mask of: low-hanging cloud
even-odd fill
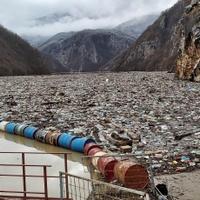
[[[107,28],[111,28],[121,23],[140,16],[154,13],[158,13],[172,6],[178,0],[1,0],[0,9],[0,24],[19,34],[32,35],[39,35],[48,36],[53,35],[59,32],[77,31],[85,29]],[[49,18],[44,18],[45,15]]]

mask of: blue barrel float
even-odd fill
[[[7,124],[6,123],[5,130],[6,132],[10,134],[15,134],[15,129],[17,125],[17,124],[10,122]]]
[[[96,145],[94,140],[90,138],[86,137],[80,137],[73,135],[69,132],[65,133],[60,133],[62,132],[56,131],[52,132],[52,131],[39,130],[38,128],[30,126],[23,124],[16,124],[12,122],[0,121],[0,131],[4,131],[8,133],[10,138],[14,134],[24,136],[28,138],[35,139],[41,142],[58,146],[78,152],[84,153],[89,156],[94,156],[92,159],[92,163],[96,169],[98,169],[105,177],[108,181],[116,179],[122,183],[127,187],[139,189],[142,188],[143,190],[143,186],[133,185],[127,185],[127,180],[132,179],[133,175],[132,172],[132,167],[129,171],[132,173],[127,173],[121,176],[119,171],[121,166],[124,166],[124,161],[119,161],[109,156],[99,158],[95,158],[95,156],[104,156],[107,152],[104,152],[100,146]],[[142,181],[142,177],[137,178],[137,184]],[[133,161],[129,161],[131,166],[135,166],[135,163]],[[148,173],[146,170],[146,176],[148,179]],[[25,144],[27,145],[29,141],[26,141]],[[135,173],[138,173],[137,169]],[[125,181],[124,177],[127,178]],[[120,164],[118,167],[118,162]],[[126,169],[124,167],[125,171],[126,173]],[[146,187],[146,181],[145,184]]]
[[[79,138],[78,136],[75,136],[68,133],[63,133],[59,136],[58,140],[58,144],[61,148],[62,147],[69,149],[71,148],[71,144],[74,139]]]
[[[24,131],[24,136],[31,139],[34,139],[35,134],[38,129],[39,128],[29,126],[25,128]]]
[[[76,138],[72,140],[71,145],[71,150],[83,153],[84,151],[84,149],[85,145],[92,142],[92,143],[96,143],[95,142],[94,140],[87,137],[79,138],[81,137],[77,138]]]

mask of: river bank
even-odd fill
[[[200,171],[199,170],[192,172],[188,173],[184,173],[173,175],[168,175],[157,177],[156,178],[158,182],[166,183],[169,187],[170,193],[174,198],[174,200],[199,200],[200,194],[198,187],[200,184]]]
[[[112,73],[72,74],[64,75],[17,77],[0,77],[0,109],[1,117],[5,120],[19,122],[24,122],[42,128],[49,127],[63,131],[71,131],[78,135],[84,136],[86,135],[94,137],[97,142],[103,145],[105,149],[115,153],[126,152],[132,153],[140,160],[144,160],[148,163],[150,159],[154,173],[158,175],[180,173],[185,171],[189,172],[200,167],[200,154],[199,150],[200,142],[200,134],[199,130],[200,118],[200,89],[197,83],[179,81],[174,79],[174,74],[164,73],[159,72],[155,73],[132,72],[128,73]],[[181,139],[177,137],[183,134],[191,133],[191,129],[194,133]],[[191,186],[198,193],[197,185],[190,182]],[[192,193],[188,190],[184,190],[184,194]],[[199,173],[199,170],[193,173]],[[178,181],[175,185],[179,185]]]
[[[71,131],[78,135],[84,136],[86,135],[94,137],[97,142],[112,152],[127,152],[135,154],[138,159],[145,159],[147,163],[151,157],[152,161],[152,166],[156,174],[175,173],[185,171],[190,171],[200,167],[200,154],[199,150],[200,140],[199,123],[200,125],[200,89],[197,83],[179,81],[174,79],[174,74],[164,73],[159,72],[153,73],[131,72],[129,73],[112,73],[72,74],[64,75],[17,77],[0,77],[0,84],[1,91],[0,98],[0,109],[1,117],[5,120],[28,123],[41,128],[49,127],[63,131]],[[175,139],[180,135],[189,133],[194,130],[194,134],[179,140]]]

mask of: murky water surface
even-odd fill
[[[83,154],[81,154],[69,151],[62,148],[59,148],[52,145],[45,144],[29,139],[20,136],[3,133],[0,132],[0,152],[43,152],[47,153],[58,152],[67,152],[71,153],[68,157],[68,172],[75,175],[83,177],[90,178],[90,174],[85,162],[82,158]],[[64,171],[64,160],[62,155],[46,154],[26,154],[26,164],[35,165],[52,165],[48,169],[48,175],[53,175],[58,176],[60,171]],[[22,189],[22,177],[1,177],[0,186],[1,190],[13,190],[17,191]],[[21,154],[0,154],[0,164],[21,164]],[[27,191],[43,191],[43,180],[40,178],[27,178]],[[59,195],[59,179],[49,179],[48,182],[49,192],[51,196],[55,196]],[[0,174],[21,174],[22,172],[21,167],[12,167],[0,166]],[[38,175],[42,175],[44,169],[40,168],[27,167],[26,172],[27,174]]]

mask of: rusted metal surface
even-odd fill
[[[97,147],[97,148],[101,148],[98,144],[94,143],[89,143],[85,145],[84,150],[84,154],[87,155],[90,150]]]
[[[44,180],[44,191],[45,199],[48,199],[48,191],[47,178],[47,167],[45,166],[43,166],[43,170]]]
[[[24,165],[25,165],[25,154],[24,153],[20,154],[22,155],[22,166],[23,164],[22,168],[23,180],[23,184],[24,198],[26,198],[26,169]]]
[[[102,148],[100,147],[94,147],[96,148],[92,148],[92,149],[88,151],[88,156],[94,156],[94,154],[96,154],[98,152],[102,151]]]
[[[0,177],[16,178],[16,177],[20,178],[20,181],[22,179],[21,189],[19,190],[15,190],[8,187],[8,189],[4,190],[5,189],[0,190],[0,199],[52,199],[60,199],[56,197],[49,197],[48,186],[48,180],[52,178],[59,180],[59,175],[57,176],[49,176],[48,173],[48,168],[52,167],[50,165],[26,164],[26,155],[28,154],[32,155],[37,154],[50,154],[52,153],[34,152],[0,152],[0,156],[2,154],[11,154],[18,155],[19,153],[21,160],[21,164],[5,163],[0,163],[0,167],[9,168],[21,169],[21,170],[20,174],[14,173],[5,172],[5,170],[4,169],[2,173],[0,173]],[[27,178],[37,178],[42,183],[43,187],[43,192],[39,191],[28,191],[27,186]],[[42,174],[27,174],[26,169],[28,168],[41,168],[42,170]],[[68,172],[67,155],[69,153],[63,153],[57,152],[59,153],[53,153],[51,154],[56,154],[63,155],[64,157],[64,168],[66,173]],[[68,184],[66,184],[65,190],[68,191]],[[65,180],[67,183],[67,176]],[[68,199],[67,197],[64,199]]]
[[[65,182],[64,182],[66,174],[68,178],[69,192],[68,190],[69,198],[70,198],[74,200],[147,200],[149,196],[148,195],[147,193],[140,191],[132,189],[129,189],[115,185],[96,180],[92,179],[83,178],[75,175],[63,173],[64,172],[60,172],[60,176],[61,190],[61,198],[65,198],[65,193],[64,188]]]
[[[15,200],[25,200],[23,199],[25,198],[23,198],[15,196],[9,197],[5,195],[6,196],[2,196],[1,195],[0,200],[12,200],[10,199]],[[29,200],[45,200],[45,198],[41,197],[26,197],[25,199],[26,199]],[[51,197],[47,199],[49,200],[63,200],[60,198],[53,198],[55,197],[51,198]],[[73,200],[71,199],[66,199],[69,200]]]
[[[47,167],[51,167],[52,166],[44,165],[35,165],[17,164],[0,164],[0,166],[13,167],[18,167],[22,168],[22,173],[21,177],[23,178],[23,187],[21,191],[9,190],[0,190],[0,193],[8,194],[7,198],[8,197],[13,198],[13,195],[20,194],[22,194],[21,195],[17,197],[26,199],[27,195],[30,195],[34,197],[34,195],[44,195],[44,198],[47,199],[48,199],[48,195],[47,176]],[[43,174],[41,175],[44,179],[44,192],[37,192],[27,191],[26,188],[26,174],[23,174],[23,169],[26,169],[26,167],[32,167],[43,168]],[[14,174],[1,174],[1,176],[8,177],[16,177],[16,175]],[[33,175],[32,177],[36,178],[34,177],[37,177]]]
[[[149,183],[149,176],[147,171],[145,167],[138,163],[131,162],[127,160],[119,162],[115,165],[114,171],[115,177],[125,186],[129,188],[142,189],[144,189]]]
[[[98,168],[99,170],[108,181],[111,181],[115,179],[114,176],[114,168],[115,166],[118,162],[118,160],[113,157],[106,157],[102,156],[98,159],[97,166],[98,164]]]

